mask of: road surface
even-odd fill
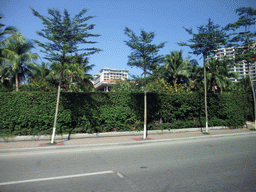
[[[48,191],[64,191],[103,192],[107,191],[112,192],[134,192],[138,191],[149,192],[186,191],[256,191],[256,134],[240,135],[191,139],[182,139],[174,141],[150,143],[137,142],[139,144],[121,144],[117,146],[104,146],[84,148],[62,149],[40,151],[6,153],[0,153],[0,191]]]

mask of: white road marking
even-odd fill
[[[117,175],[121,178],[125,177],[120,173],[118,171]]]
[[[62,176],[54,177],[44,178],[34,179],[26,180],[16,181],[6,182],[0,183],[0,186],[7,185],[17,184],[24,183],[34,182],[43,181],[53,180],[62,179],[78,177],[90,176],[97,175],[113,173],[113,171],[105,171],[103,172],[97,172],[81,174],[72,175]]]

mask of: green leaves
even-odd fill
[[[256,109],[255,92],[253,85],[253,82],[255,78],[252,74],[252,67],[254,67],[255,63],[256,54],[255,43],[256,31],[250,31],[250,27],[251,27],[255,26],[256,16],[256,11],[254,8],[250,7],[241,7],[236,10],[237,15],[238,13],[239,19],[235,23],[231,23],[225,27],[227,30],[231,30],[236,31],[232,34],[233,36],[232,40],[231,38],[231,43],[233,43],[236,48],[235,61],[244,63],[244,65],[249,68],[248,69],[249,74],[248,75],[250,79],[251,85],[254,101],[254,109],[255,115],[254,119],[256,119]],[[241,28],[243,28],[244,27],[243,33],[242,31],[241,33]]]
[[[134,32],[130,29],[126,27],[124,31],[127,36],[128,36],[130,40],[129,41],[125,41],[126,45],[127,45],[131,48],[132,52],[130,56],[128,56],[128,61],[127,65],[131,66],[135,66],[140,68],[143,70],[143,74],[144,73],[149,70],[150,71],[154,70],[163,60],[162,56],[158,55],[159,50],[164,47],[164,46],[166,42],[160,43],[159,45],[151,44],[155,36],[153,32],[147,32],[143,30],[141,30],[141,32],[140,36],[136,36]]]
[[[219,49],[222,45],[226,45],[228,36],[222,28],[218,25],[214,25],[212,20],[210,18],[207,25],[204,25],[197,27],[198,31],[198,33],[193,33],[192,29],[188,29],[184,27],[184,28],[189,34],[193,36],[190,40],[187,41],[190,43],[183,42],[177,43],[181,46],[187,46],[189,47],[194,51],[190,53],[192,53],[196,55],[200,55],[201,54],[206,55],[209,51]]]
[[[97,43],[94,41],[87,41],[86,39],[89,37],[96,37],[101,35],[96,34],[92,34],[88,32],[90,30],[94,28],[95,24],[89,25],[83,22],[90,20],[93,16],[83,17],[87,10],[88,9],[84,9],[73,18],[71,18],[67,10],[64,9],[63,17],[59,10],[53,9],[48,9],[48,14],[52,17],[46,17],[38,13],[38,12],[31,8],[35,16],[42,20],[43,24],[45,28],[37,32],[38,35],[47,38],[48,42],[43,43],[36,41],[39,46],[43,48],[43,52],[47,55],[44,57],[50,61],[57,61],[63,64],[63,63],[67,62],[67,56],[70,56],[72,53],[83,52],[79,55],[84,56],[90,55],[99,51],[101,49],[93,48],[79,48],[78,44],[92,44]]]
[[[171,52],[171,54],[165,56],[164,62],[165,60],[164,66],[160,68],[161,73],[161,77],[165,79],[168,82],[172,83],[172,85],[174,85],[177,91],[177,84],[185,83],[186,82],[189,75],[189,63],[190,63],[187,59],[183,60],[182,54],[182,50],[180,51],[175,51]]]
[[[238,73],[230,72],[229,71],[229,61],[225,60],[221,61],[217,59],[217,60],[212,58],[211,60],[207,61],[206,65],[207,69],[207,77],[210,82],[210,89],[216,86],[221,89],[221,93],[224,87],[225,88],[230,84],[232,83],[230,79],[229,78],[231,77],[238,78],[239,74]],[[215,93],[215,88],[214,91]]]
[[[107,93],[63,93],[60,102],[59,117],[57,127],[57,134],[75,132],[86,133],[110,131],[138,131],[142,129],[143,115],[143,93],[132,93],[111,92]],[[17,92],[13,93],[0,93],[0,102],[1,112],[0,121],[1,133],[12,133],[16,135],[21,135],[28,134],[33,135],[50,134],[51,132],[54,115],[56,100],[56,92]],[[148,124],[154,124],[154,129],[161,129],[193,127],[197,127],[206,124],[202,117],[204,115],[203,104],[203,95],[200,93],[174,93],[162,94],[148,93]],[[247,92],[237,91],[233,93],[213,94],[209,93],[208,101],[209,105],[209,126],[218,126],[222,125],[238,127],[244,124],[246,120],[253,117],[252,95]],[[164,124],[155,125],[161,118]],[[153,127],[148,128],[153,129]]]
[[[3,59],[5,63],[5,66],[3,67],[3,71],[7,71],[9,72],[8,77],[9,75],[9,79],[14,77],[15,76],[16,87],[16,91],[18,91],[18,87],[19,81],[23,80],[25,79],[27,75],[31,74],[34,69],[39,69],[39,66],[33,62],[39,59],[38,55],[30,52],[33,47],[34,49],[33,42],[26,39],[24,35],[20,32],[15,31],[17,32],[13,32],[13,35],[7,39],[4,47],[2,50]]]
[[[234,46],[240,48],[238,47],[244,46],[248,49],[248,45],[252,45],[252,42],[253,44],[255,40],[253,39],[256,35],[256,31],[250,31],[250,27],[251,27],[255,26],[256,12],[256,11],[254,8],[250,7],[242,7],[237,9],[236,8],[236,12],[239,17],[237,21],[233,23],[229,23],[225,28],[225,30],[232,30],[233,32],[232,34],[231,32],[232,38],[230,41],[232,44]],[[236,60],[238,61],[243,59],[245,58],[241,58],[240,54],[244,54],[246,53],[244,49],[243,51],[237,54],[238,58]],[[244,28],[244,30],[242,29],[242,32],[239,29]],[[240,31],[238,32],[237,32],[238,30]]]
[[[48,40],[44,43],[36,41],[39,46],[43,49],[42,52],[46,54],[44,58],[48,60],[52,63],[50,67],[52,70],[49,76],[54,79],[63,79],[61,83],[65,82],[63,86],[64,86],[67,91],[79,91],[87,89],[87,85],[91,76],[86,73],[91,70],[94,65],[89,65],[88,58],[86,57],[97,52],[102,51],[94,47],[90,48],[79,47],[80,44],[93,44],[97,41],[88,41],[87,39],[90,37],[97,37],[101,35],[89,33],[89,29],[90,30],[94,28],[95,24],[88,25],[85,22],[94,17],[92,16],[84,17],[84,15],[87,11],[87,9],[84,9],[79,13],[72,18],[66,9],[64,9],[63,16],[58,10],[54,9],[48,9],[49,17],[42,16],[38,12],[31,8],[35,16],[42,20],[43,24],[45,28],[36,33],[41,36]]]

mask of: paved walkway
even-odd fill
[[[141,135],[135,135],[133,136],[119,136],[88,138],[64,140],[57,140],[57,145],[50,145],[46,144],[51,142],[49,141],[18,141],[0,142],[0,151],[3,150],[13,149],[32,148],[38,148],[46,146],[79,146],[77,145],[85,146],[91,144],[98,144],[102,145],[112,143],[133,142],[143,142],[142,137]],[[148,135],[148,140],[160,140],[176,138],[193,137],[201,136],[205,135],[203,134],[199,131],[195,132],[192,132],[174,133],[156,134]],[[214,135],[227,134],[234,133],[253,132],[247,129],[226,129],[224,130],[210,130],[210,135]]]

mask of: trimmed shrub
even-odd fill
[[[144,93],[139,93],[101,92],[87,93],[61,92],[56,134],[71,133],[88,133],[114,131],[138,131],[143,130],[144,110]],[[34,135],[51,134],[54,120],[57,92],[0,92],[0,104],[1,110],[0,121],[1,133],[17,135]],[[148,117],[147,115],[148,130],[159,129],[166,129],[200,127],[205,125],[204,97],[203,93],[187,93],[173,93],[165,94],[147,93]],[[245,124],[246,119],[253,118],[253,102],[251,94],[247,92],[230,93],[214,94],[208,93],[208,102],[209,126],[227,126],[236,128]]]

